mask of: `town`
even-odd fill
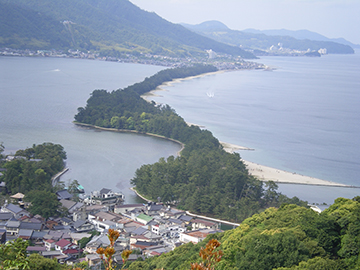
[[[167,206],[160,202],[152,202],[136,204],[124,204],[124,195],[116,193],[109,189],[104,188],[89,195],[81,194],[71,195],[66,189],[56,192],[58,199],[69,215],[62,217],[53,217],[46,219],[38,215],[32,216],[26,209],[26,204],[23,200],[24,195],[20,193],[10,196],[10,201],[5,203],[1,208],[0,215],[0,234],[1,244],[19,238],[29,241],[28,253],[38,253],[46,258],[54,258],[60,263],[66,263],[72,265],[76,263],[86,261],[91,268],[101,264],[101,259],[96,252],[99,247],[105,247],[110,244],[107,234],[109,229],[119,230],[120,236],[116,242],[114,260],[116,264],[122,265],[121,252],[127,249],[133,251],[129,258],[130,261],[157,255],[168,252],[185,243],[191,242],[197,243],[203,240],[207,235],[220,232],[219,223],[191,216],[184,211]]]
[[[127,53],[122,55],[121,57],[106,56],[102,56],[98,53],[92,52],[84,52],[77,50],[73,50],[69,49],[67,52],[55,50],[39,50],[35,51],[31,50],[25,50],[5,48],[0,48],[0,56],[36,57],[46,57],[67,58],[84,59],[116,62],[123,63],[131,63],[162,66],[174,68],[190,66],[196,64],[210,64],[221,70],[259,69],[263,69],[267,68],[263,64],[250,61],[246,61],[241,58],[225,54],[218,54],[211,50],[206,51],[208,57],[191,57],[183,58],[140,53],[136,55]]]

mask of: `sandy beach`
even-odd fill
[[[309,185],[326,186],[340,187],[357,188],[357,187],[347,185],[343,184],[320,179],[291,172],[286,171],[262,165],[248,161],[242,159],[248,170],[250,174],[256,177],[262,181],[273,181],[277,183]],[[209,75],[225,72],[226,71],[216,71],[218,72],[207,73],[196,76],[187,77],[185,78],[175,79],[169,82],[166,82],[159,86],[155,89],[141,96],[146,101],[150,102],[152,96],[160,96],[158,91],[164,91],[163,86],[169,86],[174,83],[178,83],[185,80],[189,80]],[[224,148],[224,150],[230,153],[241,150],[253,151],[256,150],[246,147],[224,142],[220,142]],[[187,123],[189,126],[197,124]],[[202,128],[205,126],[196,125]]]
[[[262,181],[273,181],[277,183],[295,184],[310,185],[324,186],[345,187],[353,188],[355,187],[343,184],[329,181],[316,178],[282,170],[270,167],[247,161],[242,159],[248,170],[250,174],[256,177]],[[255,150],[250,148],[222,142],[221,143],[223,146],[225,151],[232,153],[239,150]]]
[[[165,82],[159,86],[155,89],[148,92],[142,95],[140,97],[149,102],[151,102],[151,100],[149,98],[149,97],[154,96],[162,96],[155,92],[160,91],[165,91],[162,87],[166,86],[170,86],[175,83],[179,83],[183,81],[190,80],[210,75],[218,74],[226,72],[226,70],[219,70],[221,71],[211,72],[210,72],[194,76],[190,76],[185,78],[181,78],[175,79],[171,81]]]

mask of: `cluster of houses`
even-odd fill
[[[122,194],[116,193],[109,189],[104,188],[80,199],[76,199],[66,190],[57,192],[58,199],[67,210],[69,216],[45,219],[38,215],[32,216],[22,206],[22,194],[15,194],[12,198],[12,203],[5,203],[2,207],[0,213],[0,237],[1,243],[18,238],[29,240],[31,244],[27,249],[29,253],[36,252],[47,258],[55,258],[61,263],[66,263],[70,264],[82,261],[87,261],[89,266],[100,264],[100,258],[96,251],[101,246],[105,247],[110,244],[107,233],[110,228],[120,231],[120,236],[116,242],[114,261],[122,265],[121,252],[126,249],[135,251],[130,255],[129,260],[135,260],[140,257],[157,256],[170,251],[181,244],[190,242],[197,243],[201,241],[208,235],[220,231],[217,223],[190,216],[183,211],[165,206],[161,203],[129,204],[123,204],[124,198]]]

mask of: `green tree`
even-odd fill
[[[34,215],[38,214],[45,218],[49,218],[49,217],[58,215],[58,207],[61,205],[57,198],[56,194],[51,192],[52,191],[40,190],[33,190],[29,192],[28,192],[24,198],[25,201],[30,202],[30,206],[29,209],[30,213]]]
[[[28,242],[21,239],[22,238],[17,238],[16,240],[7,242],[7,243],[0,245],[0,265],[2,269],[31,269],[29,263],[29,259],[28,259],[26,250],[28,246]]]

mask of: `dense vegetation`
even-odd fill
[[[25,194],[25,200],[32,203],[28,210],[33,214],[39,214],[46,218],[56,214],[59,203],[53,189],[51,181],[52,176],[61,171],[64,167],[64,159],[66,159],[66,153],[61,145],[49,143],[43,143],[24,150],[18,150],[15,154],[16,158],[11,161],[6,162],[3,166],[6,170],[0,180],[6,183],[6,191],[11,194],[15,194],[19,192]]]
[[[70,48],[78,48],[90,50],[94,48],[89,40],[78,32],[79,26],[69,25],[66,26],[54,18],[26,7],[20,7],[13,3],[0,3],[0,46],[16,49],[30,49],[34,50],[39,49],[61,49],[66,50]],[[72,35],[76,35],[76,39],[72,39]]]
[[[184,25],[188,28],[200,34],[218,41],[235,46],[241,46],[244,48],[256,50],[264,50],[268,49],[273,45],[277,46],[278,43],[282,43],[282,47],[296,50],[305,51],[309,49],[318,51],[321,48],[326,48],[328,53],[353,54],[354,52],[353,48],[348,45],[341,44],[336,42],[328,41],[318,41],[306,39],[298,39],[288,36],[274,36],[262,34],[245,32],[243,31],[232,30],[220,23],[215,21],[211,21],[196,25]]]
[[[104,55],[119,56],[124,53],[148,53],[184,57],[202,55],[206,55],[205,50],[211,49],[217,52],[240,56],[244,58],[254,58],[254,55],[239,48],[215,41],[192,32],[180,25],[173,24],[152,13],[142,10],[127,0],[60,0],[56,1],[50,0],[19,0],[15,1],[9,0],[0,0],[0,38],[0,47],[11,47],[28,49],[31,44],[31,48],[46,49],[59,48],[68,49],[70,44],[72,49],[95,50]],[[69,23],[63,25],[64,20]],[[55,40],[59,40],[59,44],[56,44]]]
[[[75,120],[79,122],[109,128],[135,130],[139,132],[153,133],[177,140],[185,144],[181,157],[169,157],[166,161],[163,157],[155,164],[143,166],[137,170],[132,182],[140,193],[154,200],[160,197],[162,201],[176,204],[178,207],[195,212],[227,219],[240,221],[269,206],[278,206],[285,202],[304,204],[296,198],[290,199],[276,192],[277,186],[273,183],[267,183],[265,188],[260,181],[249,175],[238,154],[230,154],[225,152],[217,139],[208,131],[195,126],[190,126],[167,105],[163,106],[156,106],[143,100],[139,95],[153,89],[164,81],[183,76],[195,75],[200,73],[215,70],[208,66],[198,66],[191,68],[183,68],[164,70],[138,84],[114,91],[110,93],[104,90],[95,90],[89,99],[85,108],[79,108]]]
[[[270,208],[243,221],[241,225],[236,229],[209,236],[202,242],[196,245],[189,243],[182,246],[169,253],[140,262],[133,263],[133,267],[142,265],[134,269],[189,269],[192,262],[199,261],[199,250],[211,239],[217,239],[221,244],[219,248],[225,253],[215,269],[231,270],[236,269],[246,270],[271,269],[285,270],[296,269],[333,270],[358,269],[360,265],[358,258],[360,249],[360,203],[358,197],[353,199],[338,198],[333,205],[323,212],[319,214],[310,209],[294,205],[285,204],[278,209]]]

